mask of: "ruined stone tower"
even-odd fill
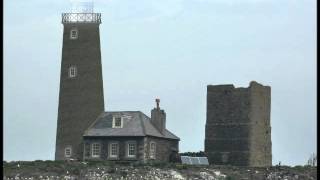
[[[101,22],[101,13],[93,13],[93,6],[82,11],[74,13],[62,13],[62,24],[64,25],[60,83],[58,115],[57,127],[56,146],[55,159],[60,160],[70,158],[81,159],[83,150],[82,138],[84,131],[104,110],[103,88],[100,45],[99,26]]]
[[[247,166],[272,166],[271,137],[270,114],[270,107],[271,91],[270,87],[261,85],[255,82],[251,82],[249,88],[236,88],[232,85],[207,85],[207,116],[205,132],[205,151],[208,156],[209,162],[213,164]]]

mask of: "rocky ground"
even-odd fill
[[[287,166],[264,168],[232,167],[234,166],[194,166],[178,164],[161,163],[137,164],[129,164],[125,163],[121,164],[117,164],[106,162],[74,162],[52,161],[43,161],[23,162],[3,162],[3,179],[53,180],[60,180],[64,179],[77,180],[145,180],[163,180],[167,179],[186,180],[190,179],[217,180],[271,180],[317,180],[317,167],[301,166],[289,167]]]

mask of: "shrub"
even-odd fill
[[[189,152],[179,153],[180,156],[184,156],[199,157],[206,157],[206,156],[205,152],[201,151],[197,152]]]
[[[157,161],[151,161],[150,164],[151,166],[156,167],[162,168],[163,167],[167,167],[171,164],[167,162]]]
[[[227,180],[234,180],[236,179],[231,176],[227,176],[226,179]]]
[[[176,164],[176,167],[175,165],[176,169],[181,170],[183,169],[187,169],[189,167],[185,164]]]
[[[297,165],[298,166],[294,166],[293,169],[297,171],[302,171],[306,169],[306,167],[305,166]]]

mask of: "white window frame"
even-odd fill
[[[68,72],[68,77],[71,78],[75,78],[77,75],[77,67],[73,65],[69,67]]]
[[[119,154],[119,143],[117,142],[111,142],[109,145],[109,158],[118,158]],[[116,149],[117,147],[116,151],[116,155],[112,154],[112,146],[115,145],[116,145]]]
[[[91,148],[91,156],[95,158],[99,158],[101,153],[101,144],[99,143],[92,143]],[[98,146],[98,149],[95,149],[95,146]],[[96,154],[96,150],[98,150],[98,154]]]
[[[70,31],[70,39],[74,40],[77,39],[78,39],[78,29],[76,28],[72,28]],[[73,35],[73,32],[75,32],[75,35]]]
[[[150,159],[156,159],[156,143],[153,141],[151,141],[150,144],[149,155]],[[154,149],[153,146],[152,145],[154,145]]]
[[[131,158],[135,158],[137,153],[137,143],[135,142],[127,142],[127,157]],[[134,154],[133,155],[131,154],[130,156],[129,152],[130,154],[130,145],[134,145]]]
[[[66,147],[64,153],[66,158],[70,158],[72,155],[72,148],[73,147],[70,146]],[[68,155],[67,150],[71,151],[70,152]]]
[[[114,116],[113,119],[112,124],[112,128],[123,128],[123,118],[120,116]],[[120,126],[116,126],[116,122],[115,124],[116,118],[120,118],[121,120],[121,125]]]

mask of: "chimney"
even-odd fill
[[[160,99],[156,99],[155,102],[156,100],[156,106],[155,108],[151,110],[151,123],[158,129],[160,133],[164,134],[165,133],[166,125],[166,116],[165,111],[160,109],[159,102],[160,104]]]

